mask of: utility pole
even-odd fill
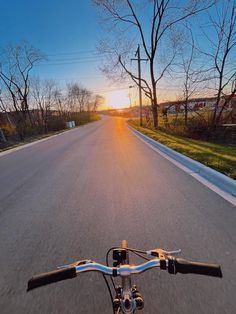
[[[131,109],[132,106],[131,98],[130,89],[133,88],[133,86],[129,86],[129,95],[128,93],[129,97],[130,107]]]
[[[133,60],[138,61],[138,73],[139,89],[139,98],[140,114],[140,126],[144,125],[143,124],[142,117],[142,97],[141,80],[141,61],[148,61],[148,59],[141,59],[140,54],[140,46],[139,44],[137,50],[135,54],[136,59],[130,59]]]

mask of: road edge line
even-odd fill
[[[77,126],[71,129],[66,130],[56,134],[52,135],[46,137],[41,139],[35,140],[29,143],[20,145],[14,148],[10,148],[4,151],[0,152],[0,158],[4,156],[14,152],[22,149],[25,148],[32,146],[41,142],[43,142],[55,137],[60,136],[67,133],[72,132],[88,125],[96,122],[101,121],[101,119],[99,120],[97,120],[86,123],[82,125]]]
[[[14,148],[10,148],[4,151],[0,152],[0,158],[4,156],[14,152],[34,145],[48,140],[55,137],[65,134],[69,132],[74,131],[78,128],[81,126],[74,128],[70,130],[67,130],[63,132],[60,132],[60,133],[48,136],[45,138],[40,139],[33,141],[32,142],[20,145]]]
[[[211,168],[204,165],[199,162],[192,159],[180,153],[173,150],[143,134],[135,129],[131,126],[127,125],[134,135],[138,138],[148,146],[182,170],[190,175],[213,191],[232,204],[236,207],[236,181]]]

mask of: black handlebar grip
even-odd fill
[[[28,282],[28,286],[27,291],[29,291],[36,288],[56,282],[68,279],[72,279],[72,278],[76,277],[76,268],[74,267],[67,267],[69,268],[61,269],[45,273],[40,274],[32,277]]]
[[[170,271],[171,273],[180,273],[185,274],[190,273],[204,275],[223,278],[221,277],[223,277],[220,265],[204,263],[192,262],[183,259],[177,258],[170,261]],[[171,270],[171,268],[173,268],[173,272]]]

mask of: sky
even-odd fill
[[[128,106],[129,100],[127,95],[129,91],[127,84],[120,86],[121,90],[116,91],[117,87],[112,85],[104,76],[99,69],[101,62],[101,57],[97,51],[98,42],[102,35],[97,11],[91,0],[0,0],[0,11],[2,12],[0,22],[0,48],[8,44],[17,44],[22,40],[26,40],[47,55],[48,60],[35,67],[34,74],[41,78],[54,79],[62,86],[67,82],[77,81],[95,93],[103,94],[107,98],[110,105],[116,105],[114,91],[120,98]]]
[[[24,39],[47,55],[47,60],[36,66],[33,71],[33,75],[38,76],[43,79],[54,79],[62,88],[67,83],[77,81],[94,93],[103,95],[107,99],[106,104],[112,107],[126,107],[130,105],[130,98],[133,105],[137,104],[137,87],[130,89],[129,86],[134,84],[125,82],[114,85],[104,77],[99,68],[103,62],[102,57],[97,50],[99,40],[107,35],[105,29],[101,27],[101,21],[99,17],[97,9],[91,0],[0,0],[0,9],[1,13],[0,26],[0,48],[8,44],[17,44]],[[164,79],[160,84],[159,89],[161,100],[166,101],[172,98],[178,97],[177,89],[178,87],[178,82]],[[148,65],[143,62],[141,67],[144,74],[148,69]],[[147,15],[142,14],[143,22],[147,21]],[[201,41],[200,37],[201,45],[206,45],[206,41]],[[194,34],[199,30],[193,27]],[[204,24],[205,20],[201,17],[201,23]],[[131,66],[136,70],[134,63]],[[166,47],[162,47],[164,53]]]

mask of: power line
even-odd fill
[[[97,50],[87,50],[82,51],[72,52],[63,53],[59,53],[49,54],[45,53],[45,55],[50,57],[59,56],[65,56],[69,55],[67,56],[80,55],[86,54],[97,55],[106,55],[111,53],[107,52],[100,52]]]
[[[46,62],[42,62],[35,65],[37,66],[46,65],[56,65],[73,64],[81,63],[96,62],[101,62],[102,58],[102,56],[98,55],[93,55],[95,56],[90,56],[78,57],[72,58],[54,59],[50,59]],[[71,61],[73,62],[70,62]]]
[[[61,59],[55,59],[50,57],[50,56],[54,56],[56,57],[58,55],[45,55],[47,63],[48,62],[59,62],[63,61],[78,60],[83,60],[98,59],[102,58],[108,53],[102,53],[104,54],[98,53],[94,53],[90,55],[79,56],[65,57]],[[24,61],[25,57],[23,56],[19,56],[19,59],[23,59]],[[51,58],[47,58],[48,57],[49,57]]]
[[[98,59],[96,60],[87,60],[86,62],[86,60],[74,62],[69,62],[53,63],[42,63],[36,64],[34,65],[38,67],[41,66],[50,66],[65,65],[81,64],[86,63],[97,62],[101,60]]]
[[[66,55],[73,55],[77,54],[90,53],[97,52],[97,50],[80,50],[82,51],[72,52],[66,52],[58,53],[46,54],[47,56],[51,56]]]
[[[54,78],[54,80],[60,80],[65,81],[74,80],[87,79],[91,79],[91,77],[94,78],[105,77],[102,75],[98,75],[94,76],[90,75],[90,76],[74,77],[64,78]]]
[[[92,92],[108,93],[113,91],[126,90],[127,90],[131,87],[129,86],[127,87],[123,87],[110,89],[104,90],[98,90],[96,92],[96,90]]]
[[[130,89],[130,86],[126,87],[120,87],[108,89],[93,89],[95,90],[89,89],[92,93],[107,93],[115,91],[126,90]],[[132,87],[134,87],[133,85]]]
[[[49,63],[50,61],[53,62],[57,62],[72,61],[77,60],[79,61],[95,59],[99,59],[100,56],[98,55],[93,55],[89,56],[79,57],[71,58],[55,59],[48,59]]]

